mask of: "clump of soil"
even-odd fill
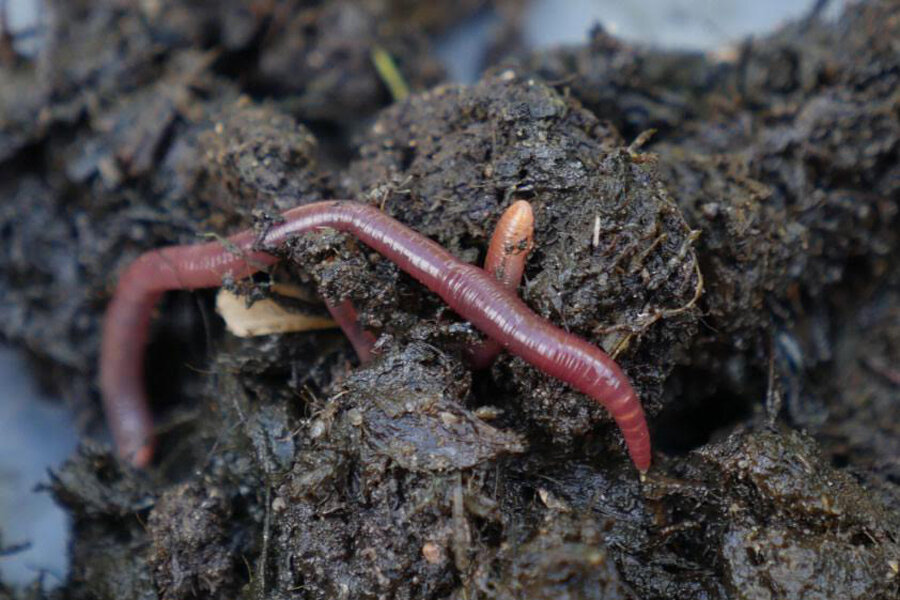
[[[611,476],[608,471],[558,457],[532,457],[523,469],[547,476],[525,482],[518,473],[510,476],[511,496],[534,498],[517,507],[519,520],[535,519],[530,528],[522,527],[519,539],[526,540],[537,530],[553,541],[562,526],[569,536],[599,535],[600,541],[592,544],[596,566],[591,572],[602,589],[616,588],[616,579],[604,572],[603,563],[611,556],[618,566],[618,576],[632,587],[628,592],[611,593],[610,597],[683,598],[801,598],[816,597],[891,598],[897,589],[891,565],[900,549],[895,538],[896,516],[868,497],[852,478],[829,467],[810,438],[792,433],[737,431],[726,439],[674,462],[668,460],[642,486],[631,478]],[[512,542],[509,553],[499,552],[500,564],[518,563],[524,568],[507,571],[511,580],[501,580],[500,590],[540,578],[543,587],[536,597],[550,597],[558,572],[539,574],[530,563],[530,555],[517,553]],[[545,559],[567,553],[576,565],[580,551],[577,542],[555,547],[551,541]]]
[[[414,17],[403,17],[402,9],[391,5],[402,3],[340,1],[321,3],[297,3],[293,6],[277,6],[257,19],[257,45],[247,45],[245,52],[257,55],[247,69],[240,72],[251,91],[276,97],[292,113],[306,120],[323,121],[345,125],[390,103],[391,94],[374,66],[375,52],[385,52],[410,87],[418,90],[437,83],[443,76],[443,68],[429,53],[429,44]]]
[[[421,89],[442,79],[443,69],[430,53],[429,44],[414,16],[404,13],[401,2],[368,2],[364,1],[253,3],[234,1],[199,3],[166,0],[130,8],[115,2],[50,2],[49,23],[46,74],[54,92],[62,91],[78,103],[69,103],[70,112],[91,99],[77,86],[88,82],[103,97],[142,84],[175,51],[191,48],[204,51],[215,61],[216,71],[230,76],[256,95],[277,98],[293,115],[308,120],[348,125],[388,104],[392,97],[373,64],[373,50],[384,50],[411,89]],[[436,10],[451,3],[435,2]]]
[[[528,198],[535,212],[535,248],[526,271],[522,295],[539,314],[597,343],[622,360],[651,414],[659,409],[660,390],[679,349],[692,335],[697,316],[692,303],[700,285],[693,248],[694,237],[657,178],[654,161],[624,147],[616,131],[545,86],[508,72],[470,87],[444,86],[387,111],[360,146],[360,159],[351,164],[346,177],[351,196],[366,197],[472,263],[482,261],[492,225],[512,198]],[[562,443],[587,432],[604,414],[596,405],[516,359],[504,357],[493,372],[507,393],[521,400],[510,403]]]
[[[690,226],[702,232],[696,244],[706,291],[700,303],[704,323],[676,377],[669,380],[670,392],[684,399],[668,416],[687,423],[707,415],[747,416],[764,393],[771,422],[785,405],[789,419],[799,426],[815,426],[829,411],[821,395],[807,393],[820,371],[833,373],[835,343],[856,296],[833,293],[844,287],[859,289],[861,281],[877,281],[890,272],[898,244],[898,165],[900,161],[900,120],[897,116],[898,58],[892,50],[897,33],[897,8],[894,2],[866,2],[833,23],[810,18],[789,25],[773,35],[748,41],[716,57],[662,52],[624,44],[598,29],[588,45],[529,55],[518,62],[580,99],[600,117],[611,120],[630,140],[649,128],[658,130],[645,147],[659,156],[659,173]],[[722,419],[711,416],[707,434],[695,437],[702,443]],[[720,409],[725,402],[736,410]]]
[[[845,467],[896,513],[900,505],[896,489],[900,476],[896,459],[900,450],[900,435],[897,431],[897,395],[900,390],[900,375],[897,368],[900,349],[900,300],[897,273],[887,280],[872,287],[853,300],[849,297],[841,298],[853,310],[848,310],[835,332],[836,343],[833,349],[833,367],[825,365],[813,371],[810,395],[815,406],[825,406],[825,410],[806,418],[807,425],[815,434],[833,463]],[[811,320],[810,327],[821,326],[815,320]]]
[[[597,29],[588,45],[536,54],[521,61],[538,75],[568,90],[600,117],[611,120],[630,139],[651,128],[657,130],[646,148],[659,154],[663,178],[691,226],[702,230],[699,246],[708,250],[704,272],[710,287],[703,303],[717,331],[723,329],[728,341],[744,341],[747,328],[767,327],[762,297],[767,294],[783,304],[794,302],[799,293],[816,295],[844,278],[847,268],[861,258],[877,273],[885,271],[887,255],[898,243],[896,232],[900,130],[897,117],[897,54],[891,50],[896,33],[896,8],[892,2],[867,2],[832,24],[809,18],[789,25],[771,36],[748,41],[715,61],[698,54],[667,53],[628,45]]]
[[[300,236],[282,249],[283,265],[247,281],[222,281],[251,300],[269,296],[293,309],[323,314],[321,298],[352,300],[364,326],[377,335],[376,360],[361,367],[338,331],[296,332],[240,340],[222,331],[209,293],[167,295],[157,319],[148,358],[149,388],[160,425],[160,454],[147,473],[132,470],[90,440],[52,478],[50,489],[75,520],[70,572],[58,596],[75,598],[238,597],[371,598],[896,598],[900,590],[896,408],[898,212],[900,132],[897,89],[900,9],[891,2],[864,2],[835,24],[810,19],[739,47],[734,61],[635,48],[597,29],[586,46],[535,54],[498,68],[471,86],[440,85],[391,105],[372,53],[385,50],[415,91],[439,78],[423,32],[442,28],[441,7],[403,18],[405,2],[198,4],[172,1],[131,5],[52,2],[42,57],[0,70],[0,191],[0,333],[44,366],[44,382],[95,419],[99,321],[117,271],[145,249],[268,224],[290,206],[340,196],[367,201],[435,240],[463,260],[480,265],[495,221],[513,199],[528,198],[536,213],[535,245],[519,292],[535,312],[614,354],[631,378],[652,421],[658,451],[648,477],[638,478],[602,408],[512,356],[502,355],[488,372],[472,372],[461,349],[481,336],[414,281],[349,236],[328,231]],[[351,149],[345,135],[376,114]],[[299,292],[287,299],[271,283],[292,283]]]
[[[501,62],[501,68],[514,67],[527,71],[557,87],[567,90],[595,114],[609,120],[629,140],[653,128],[661,138],[676,133],[688,122],[707,111],[708,94],[720,77],[720,67],[713,64],[700,53],[664,51],[652,48],[636,46],[619,39],[597,25],[590,32],[588,43],[536,52],[507,58]]]

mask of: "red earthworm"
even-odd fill
[[[356,352],[361,363],[365,364],[371,360],[374,346],[376,339],[373,333],[363,328],[359,321],[357,313],[350,299],[345,299],[337,303],[326,301],[326,305],[332,317],[347,337]]]
[[[499,219],[492,236],[484,263],[484,269],[506,288],[516,290],[523,274],[527,256],[533,244],[534,218],[530,203],[524,200],[518,200],[505,210]],[[364,329],[358,321],[356,310],[349,298],[337,304],[326,301],[326,305],[334,320],[342,330],[353,346],[360,360],[364,364],[371,360],[372,352],[376,339],[372,333]],[[502,350],[500,343],[489,338],[481,342],[472,345],[465,350],[468,361],[474,369],[483,369],[488,367]]]
[[[502,286],[512,291],[518,288],[523,274],[527,257],[533,246],[534,217],[530,203],[524,200],[518,200],[503,213],[494,230],[484,262],[484,270],[494,277]],[[488,368],[502,349],[501,343],[489,338],[467,349],[468,359],[474,369]]]
[[[641,472],[648,470],[651,459],[650,440],[643,409],[625,374],[607,354],[580,338],[562,330],[535,314],[521,299],[480,268],[459,261],[437,243],[412,230],[373,207],[352,201],[329,201],[306,205],[284,212],[284,222],[273,227],[264,237],[264,244],[275,246],[302,232],[328,228],[349,232],[397,265],[443,299],[457,313],[513,353],[544,372],[563,381],[596,400],[607,409],[621,430],[632,460]],[[109,419],[121,454],[138,466],[145,466],[152,456],[152,427],[142,387],[142,364],[149,320],[158,295],[167,290],[218,286],[225,273],[240,279],[277,260],[255,247],[256,233],[248,230],[228,238],[230,248],[217,242],[151,251],[138,258],[123,274],[105,318],[101,353],[100,380],[107,414],[117,418]]]
[[[152,417],[149,410],[144,389],[144,354],[153,309],[164,291],[220,286],[223,276],[230,273],[237,278],[246,277],[277,261],[276,257],[260,252],[245,252],[253,248],[253,232],[245,231],[229,239],[231,250],[216,242],[194,246],[175,246],[146,252],[128,266],[120,278],[114,295],[105,313],[102,329],[100,365],[100,383],[104,409],[119,455],[141,468],[148,465],[152,458],[154,441]]]

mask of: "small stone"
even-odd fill
[[[443,549],[438,545],[432,542],[426,542],[422,548],[422,552],[423,556],[428,563],[436,565],[444,562],[445,558]]]

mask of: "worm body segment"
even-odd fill
[[[650,440],[643,409],[625,374],[607,354],[585,341],[558,328],[534,313],[523,301],[480,268],[459,261],[437,243],[412,230],[371,206],[351,201],[330,201],[306,205],[284,212],[284,222],[273,227],[262,241],[267,246],[276,246],[299,233],[328,227],[348,232],[390,260],[442,298],[456,312],[510,352],[595,399],[608,410],[622,432],[632,460],[640,471],[648,470],[651,458]],[[247,230],[229,238],[227,247],[219,242],[168,248],[143,254],[123,274],[105,318],[101,356],[101,388],[120,453],[138,466],[145,466],[152,455],[152,427],[142,386],[144,346],[153,307],[161,291],[218,286],[225,274],[242,278],[277,260],[271,255],[254,249],[255,233]],[[118,417],[128,414],[118,425]]]
[[[362,364],[368,363],[372,358],[374,346],[377,340],[373,333],[365,329],[359,321],[358,315],[350,299],[345,299],[339,302],[333,303],[326,300],[326,306],[333,319],[337,323],[351,343],[359,359]]]
[[[527,257],[533,246],[534,217],[530,203],[524,200],[518,200],[503,213],[494,230],[484,262],[484,270],[494,277],[502,286],[512,291],[518,288],[524,271]],[[502,345],[491,337],[467,350],[468,357],[472,366],[477,369],[488,368],[502,349]]]

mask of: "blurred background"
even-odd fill
[[[61,403],[42,396],[36,379],[41,374],[30,372],[14,348],[0,347],[0,578],[12,585],[25,585],[43,575],[46,588],[65,579],[67,526],[65,517],[39,485],[48,481],[48,471],[60,464],[75,447],[77,427]],[[522,25],[524,43],[535,48],[583,42],[589,30],[596,24],[626,40],[675,49],[721,51],[742,38],[773,29],[786,20],[800,18],[814,10],[824,9],[827,16],[839,14],[844,1],[800,0],[617,0],[533,0],[524,14]],[[485,9],[476,16],[435,40],[439,56],[447,67],[450,80],[464,83],[476,80],[493,37],[503,22],[503,14]],[[39,0],[11,0],[6,3],[6,25],[11,32],[27,32],[16,38],[17,51],[31,55],[40,51],[41,11]]]

